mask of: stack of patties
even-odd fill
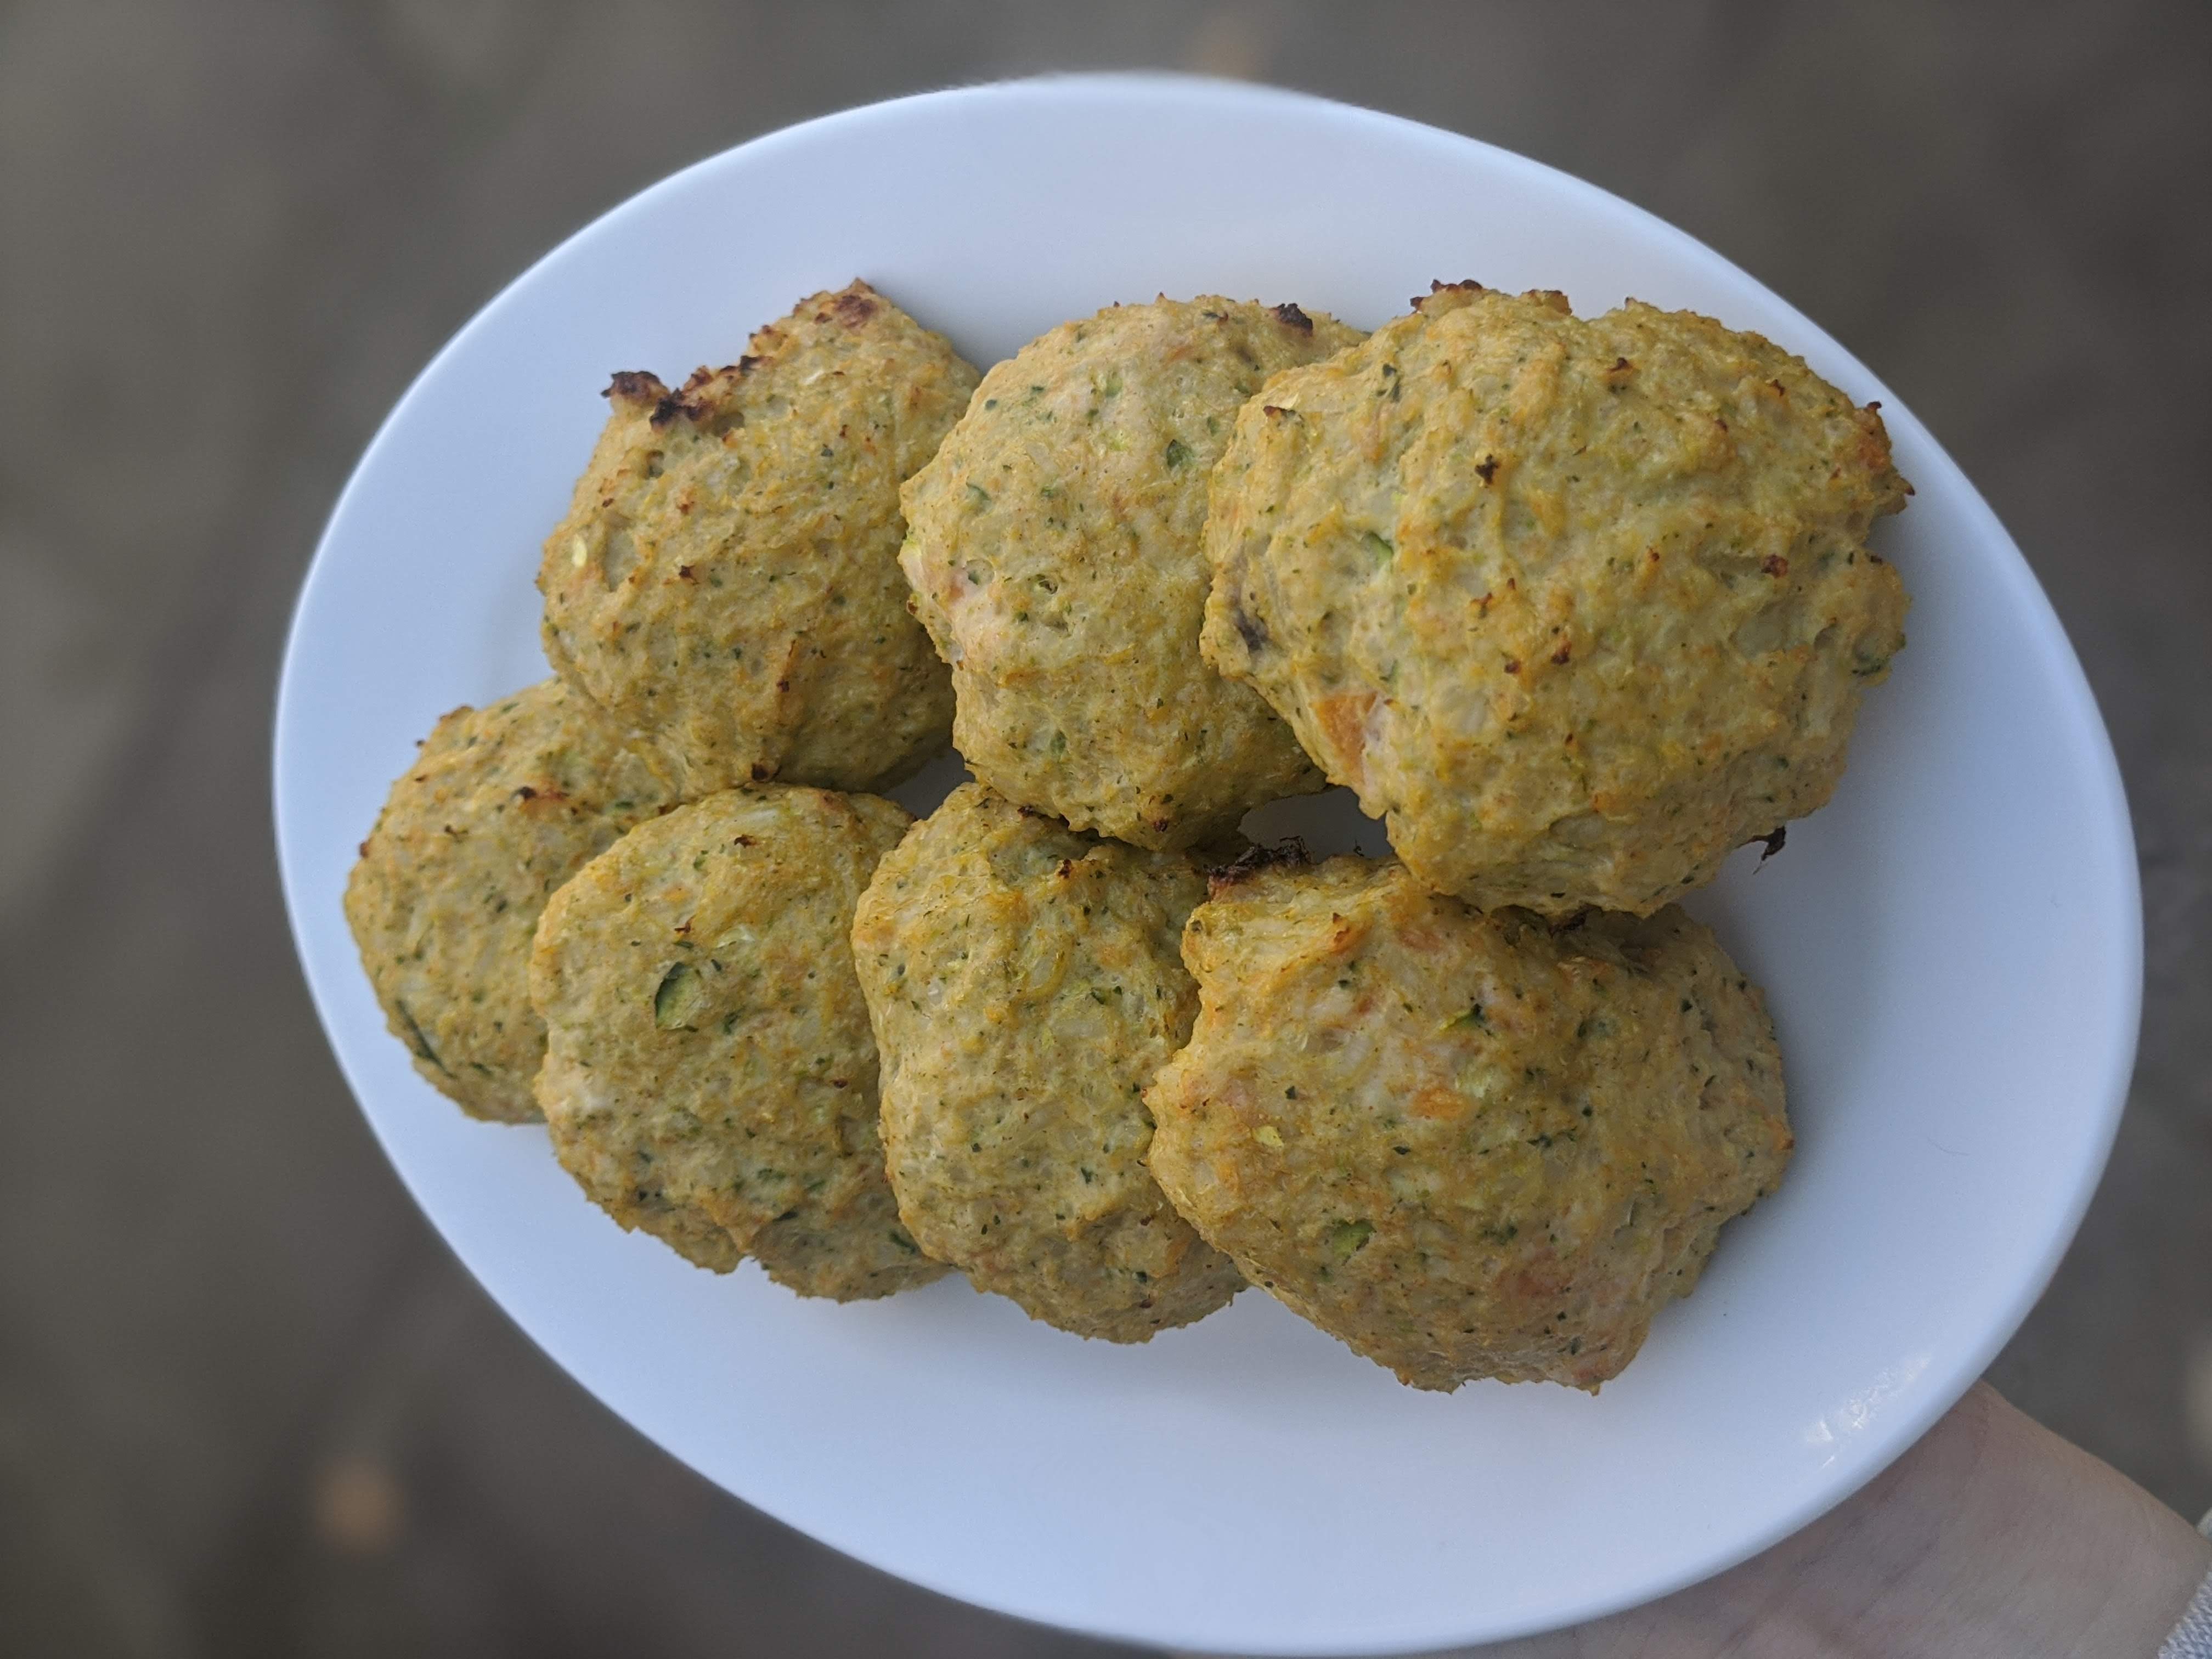
[[[884,1134],[902,1216],[923,1247],[1045,1322],[1082,1335],[1136,1342],[1213,1312],[1243,1285],[1234,1265],[1175,1212],[1146,1166],[1153,1129],[1142,1091],[1189,1035],[1198,999],[1179,941],[1206,881],[1183,848],[1224,842],[1251,806],[1322,785],[1293,734],[1255,692],[1219,678],[1197,648],[1210,580],[1203,547],[1207,482],[1243,406],[1275,372],[1322,361],[1359,336],[1328,317],[1211,297],[1113,307],[1051,331],[986,374],[966,415],[902,494],[909,535],[900,556],[921,617],[953,672],[956,745],[975,775],[884,860],[860,907],[854,945],[884,1066]]]
[[[646,373],[615,376],[606,430],[544,556],[544,642],[560,678],[487,710],[449,714],[392,794],[349,886],[348,913],[389,1020],[428,1079],[480,1116],[544,1117],[560,1161],[618,1223],[652,1232],[699,1265],[726,1272],[747,1255],[796,1291],[845,1298],[880,1296],[942,1274],[899,1223],[878,1140],[877,1062],[848,942],[855,901],[909,815],[874,794],[944,749],[952,714],[948,677],[906,606],[898,491],[959,416],[977,376],[947,344],[863,283],[805,301],[727,368],[700,371],[673,392]]]
[[[1586,322],[1555,295],[1504,295],[1461,283],[1366,337],[1318,312],[1209,297],[1114,307],[1051,331],[983,376],[865,285],[806,301],[738,364],[669,390],[645,374],[617,377],[612,417],[540,574],[554,683],[442,724],[365,845],[348,906],[387,1016],[427,1078],[482,1115],[544,1115],[561,1161],[611,1216],[720,1271],[747,1255],[803,1293],[878,1296],[955,1269],[1062,1330],[1126,1343],[1204,1318],[1249,1280],[1417,1387],[1544,1378],[1594,1389],[1633,1358],[1660,1306],[1692,1288],[1725,1223],[1777,1187],[1790,1151],[1779,1055],[1760,994],[1674,901],[1833,792],[1861,696],[1901,647],[1905,592],[1866,537],[1905,497],[1880,422],[1767,341],[1637,304]],[[1396,858],[1310,860],[1237,838],[1250,809],[1334,783],[1387,823]],[[975,777],[921,823],[874,795],[942,749],[948,730]]]
[[[1183,948],[1202,994],[1192,1042],[1151,1086],[1155,1177],[1198,1231],[1291,1306],[1417,1387],[1544,1378],[1594,1389],[1632,1359],[1659,1305],[1692,1289],[1723,1224],[1776,1187],[1790,1151],[1780,1058],[1759,993],[1672,899],[1714,877],[1729,850],[1826,803],[1839,775],[1861,693],[1902,646],[1903,586],[1864,544],[1874,520],[1905,502],[1881,422],[1767,341],[1637,304],[1584,322],[1555,294],[1506,296],[1468,283],[1435,289],[1414,310],[1328,362],[1278,375],[1244,410],[1212,488],[1206,659],[1267,697],[1323,771],[1387,823],[1401,863],[1339,859],[1231,882],[1192,915]]]
[[[1640,306],[1583,323],[1554,295],[1509,297],[1460,284],[1363,342],[1327,319],[1211,300],[1117,308],[1054,331],[988,374],[969,415],[907,490],[906,573],[954,679],[956,742],[979,780],[887,859],[862,906],[854,944],[886,1067],[885,1137],[902,1214],[927,1248],[1058,1324],[1100,1334],[1101,1253],[1086,1246],[1083,1304],[1071,1297],[1062,1250],[1158,1213],[1152,1185],[1121,1182],[1115,1151],[1139,1142],[1152,1182],[1195,1235],[1293,1308],[1418,1386],[1545,1378],[1595,1389],[1633,1358],[1658,1307],[1692,1289],[1726,1221],[1776,1188],[1790,1151],[1780,1059],[1759,994],[1672,899],[1832,792],[1861,692],[1901,645],[1902,587],[1864,540],[1904,496],[1880,423],[1767,342]],[[1188,1044],[1145,1085],[1141,1115],[1121,1094],[1149,1068],[1180,989],[1157,939],[1167,874],[1098,836],[1168,850],[1224,835],[1249,807],[1316,782],[1356,788],[1406,860],[1244,861],[1218,871],[1180,942],[1200,1002]],[[1192,463],[1209,465],[1210,503],[1194,558]],[[1224,438],[1222,380],[1243,399]]]

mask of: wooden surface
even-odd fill
[[[2115,734],[2137,817],[2150,939],[2147,1029],[2135,1097],[2106,1183],[2056,1285],[1991,1376],[2018,1402],[2193,1516],[2212,1502],[2212,13],[2191,0],[2101,5],[1512,4],[551,3],[511,0],[0,0],[0,1648],[19,1655],[887,1654],[1046,1656],[1103,1649],[949,1605],[836,1558],[706,1487],[598,1408],[520,1337],[447,1257],[383,1164],[333,1068],[295,968],[272,872],[266,753],[277,648],[320,520],[373,427],[428,355],[499,285],[570,228],[675,166],[791,120],[908,89],[1053,67],[1177,65],[1300,85],[1480,136],[1583,174],[1683,225],[1806,308],[1911,401],[2014,529],[2073,635]]]

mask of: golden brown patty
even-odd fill
[[[930,456],[963,406],[977,377],[948,345],[861,282],[837,294],[818,294],[756,336],[737,365],[699,372],[673,392],[649,374],[618,374],[609,391],[611,416],[567,517],[547,541],[540,572],[545,652],[560,673],[630,730],[650,736],[682,766],[688,794],[765,778],[849,789],[881,788],[906,776],[946,744],[952,707],[949,678],[908,607],[896,555],[902,535],[898,486]]]
[[[1188,1036],[1198,994],[1177,953],[1182,925],[1206,884],[1187,859],[1098,841],[971,784],[960,788],[883,860],[856,913],[854,951],[884,1060],[883,1127],[890,1175],[907,1225],[928,1254],[959,1266],[979,1287],[1009,1296],[1036,1317],[1080,1335],[1134,1342],[1211,1314],[1243,1285],[1236,1268],[1175,1214],[1141,1161],[1152,1130],[1139,1093],[1158,1067]]]
[[[1401,865],[1340,857],[1311,868],[1267,869],[1226,887],[1191,916],[1182,949],[1202,994],[1193,1038],[1146,1093],[1157,1124],[1149,1164],[1176,1206],[1255,1283],[1411,1385],[1447,1390],[1473,1378],[1557,1381],[1594,1390],[1633,1358],[1659,1306],[1692,1289],[1723,1224],[1777,1186],[1790,1149],[1779,1059],[1762,1000],[1705,928],[1672,907],[1647,920],[1601,913],[1557,933],[1524,910],[1485,915],[1426,890]]]
[[[978,779],[1014,800],[1151,848],[1185,848],[1234,826],[1248,807],[1321,786],[1292,734],[1250,689],[1224,682],[1200,659],[1196,647],[1209,577],[1201,545],[1207,474],[1228,441],[1237,410],[1274,371],[1324,357],[1360,337],[1328,316],[1205,297],[1114,307],[1049,331],[989,371],[963,419],[903,493],[910,533],[900,556],[922,619],[954,673],[957,745]]]
[[[531,1086],[544,1053],[544,1028],[528,1003],[526,973],[532,936],[547,898],[577,870],[633,825],[675,804],[672,787],[594,710],[551,679],[483,708],[459,708],[440,720],[407,772],[396,781],[347,884],[344,912],[391,1030],[410,1047],[417,1071],[475,1117],[520,1122],[538,1116]]]
[[[1636,304],[1585,322],[1557,295],[1504,295],[1468,287],[1442,289],[1340,358],[1282,375],[1243,414],[1214,483],[1206,544],[1215,576],[1203,638],[1208,660],[1264,693],[1334,781],[1356,788],[1370,816],[1387,816],[1394,848],[1425,882],[1486,908],[1517,903],[1557,917],[1593,905],[1646,915],[1714,875],[1730,850],[1825,804],[1839,777],[1861,696],[1902,646],[1906,598],[1896,572],[1865,549],[1869,526],[1905,502],[1882,423],[1777,346],[1700,317]]]
[[[747,1253],[791,1289],[844,1299],[884,1295],[941,1275],[897,1221],[878,1133],[877,1060],[848,943],[854,905],[878,860],[911,822],[902,808],[873,797],[769,785],[723,791],[643,826],[586,866],[547,906],[531,962],[531,992],[550,1038],[537,1089],[557,1157],[590,1196],[624,1226],[650,1231],[699,1264],[726,1272]]]

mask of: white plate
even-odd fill
[[[1367,112],[1273,91],[1180,79],[1102,77],[960,90],[875,106],[777,133],[690,168],[606,215],[526,272],[442,350],[394,410],[340,499],[304,588],[285,662],[275,755],[282,872],[306,973],[343,1066],[394,1165],[458,1255],[522,1328],[616,1413],[727,1490],[839,1549],[935,1589],[1028,1618],[1154,1644],[1287,1653],[1400,1650],[1500,1638],[1587,1619],[1686,1584],[1750,1555],[1833,1505],[1906,1447],[1978,1374],[2030,1308],[2072,1234],[2107,1153],[2133,1057],[2142,961],[2133,844],[2113,757],[2082,675],[2046,602],[2003,528],[1918,422],[1818,327],[1705,247],[1600,190],[1481,143]],[[1729,1230],[1705,1283],[1599,1399],[1545,1385],[1417,1394],[1252,1291],[1215,1318],[1132,1350],[1066,1337],[955,1281],[867,1307],[799,1302],[748,1267],[718,1279],[612,1225],[579,1197],[536,1131],[472,1125],[419,1080],[384,1029],[339,910],[343,877],[389,784],[439,713],[541,678],[532,575],[600,422],[609,371],[731,361],[754,325],[860,274],[987,365],[1058,320],[1161,291],[1291,300],[1372,326],[1439,277],[1565,289],[1586,315],[1632,295],[1768,333],[1859,398],[1879,398],[1916,500],[1882,538],[1914,594],[1910,648],[1869,700],[1844,787],[1763,870],[1747,854],[1695,905],[1769,992],[1785,1052],[1800,1150],[1781,1194]]]

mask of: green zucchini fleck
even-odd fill
[[[1364,1218],[1352,1221],[1339,1222],[1331,1228],[1328,1240],[1330,1250],[1335,1262],[1340,1265],[1346,1262],[1367,1244],[1374,1232],[1373,1223]]]
[[[415,1053],[442,1073],[447,1073],[447,1067],[429,1042],[415,1018],[404,1001],[395,999],[394,1005],[406,1030],[410,1044]]]
[[[660,981],[653,995],[654,1022],[657,1028],[665,1030],[688,1029],[706,1000],[706,988],[697,969],[689,962],[680,962],[670,969]]]

